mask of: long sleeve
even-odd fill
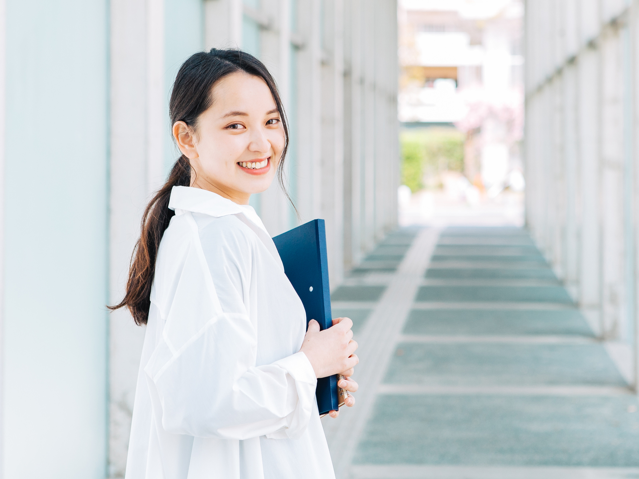
[[[314,409],[316,380],[311,364],[302,352],[294,353],[266,365],[257,365],[257,325],[255,319],[255,306],[249,300],[249,287],[260,287],[252,279],[252,269],[255,244],[238,228],[211,228],[202,238],[196,233],[182,248],[176,266],[156,273],[175,277],[176,281],[162,281],[166,288],[152,294],[152,305],[164,320],[161,336],[144,370],[149,384],[154,409],[161,412],[162,427],[168,432],[203,437],[213,436],[231,439],[246,439],[265,435],[274,438],[295,438],[303,433]],[[192,227],[197,231],[195,221],[191,218]]]

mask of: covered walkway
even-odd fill
[[[339,478],[384,479],[419,478],[560,478],[639,477],[639,401],[607,351],[524,229],[512,227],[457,227],[440,230],[433,228],[403,228],[388,236],[333,295],[334,316],[346,315],[353,318],[362,360],[356,376],[361,385],[357,407],[343,412],[338,420],[323,419]]]

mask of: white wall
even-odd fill
[[[527,4],[526,33],[527,52],[526,99],[527,223],[536,239],[580,306],[595,323],[600,337],[635,353],[634,368],[639,375],[636,304],[637,296],[637,180],[635,176],[639,161],[634,141],[638,125],[635,101],[637,94],[637,12],[639,2],[628,0],[564,0],[549,8],[549,0],[537,1],[528,0]]]

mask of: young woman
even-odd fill
[[[340,386],[353,393],[358,385],[350,377],[358,360],[349,318],[338,318],[333,327],[320,333],[318,323],[312,320],[306,332],[305,309],[287,278],[273,242],[249,202],[250,195],[267,190],[277,172],[280,178],[289,138],[283,107],[273,78],[261,62],[241,50],[216,50],[191,56],[179,70],[169,102],[174,137],[181,153],[166,183],[149,204],[143,216],[142,231],[131,266],[125,299],[113,308],[128,307],[138,324],[146,324],[146,334],[136,392],[126,474],[127,479],[241,479],[332,478],[334,474],[315,399],[316,378],[342,373]],[[349,397],[346,404],[352,407],[355,398]]]

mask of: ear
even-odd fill
[[[182,154],[191,160],[195,159],[199,157],[195,144],[194,131],[183,121],[178,121],[173,126],[172,131],[173,135]]]

